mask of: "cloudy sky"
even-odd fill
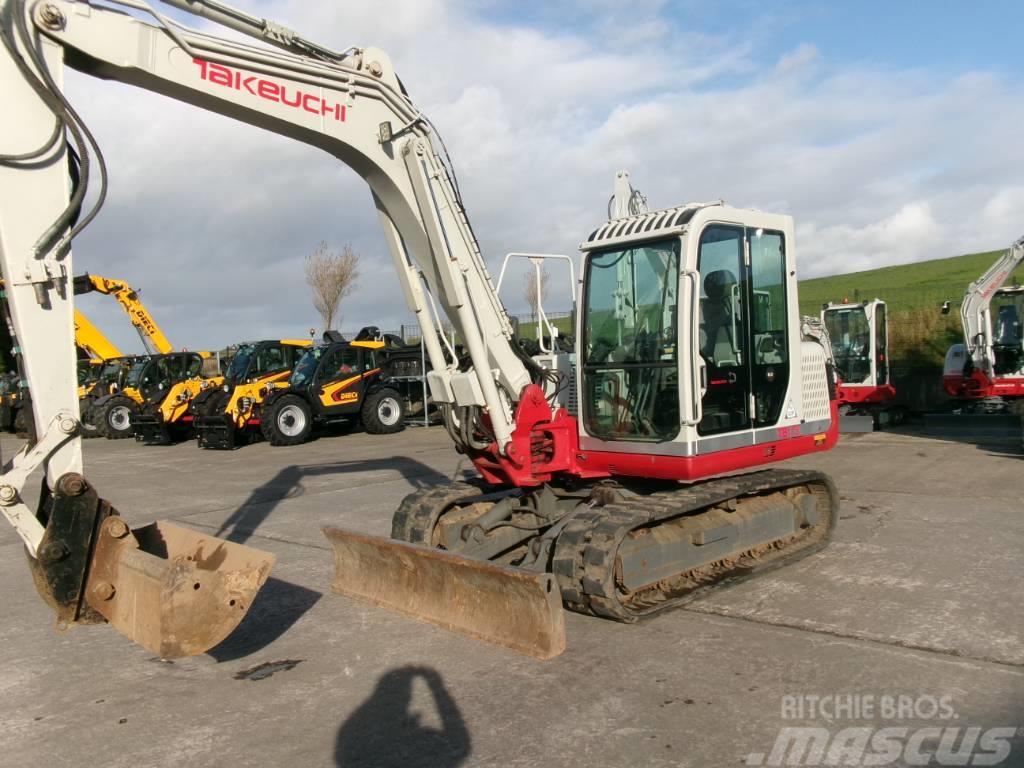
[[[736,205],[791,213],[797,220],[800,274],[810,277],[1003,247],[1024,231],[1024,62],[1019,41],[1024,5],[1014,2],[722,2],[670,1],[356,0],[316,3],[283,0],[244,5],[334,48],[373,45],[387,50],[417,105],[434,120],[451,150],[468,210],[493,270],[510,249],[574,253],[580,240],[603,219],[615,170],[627,168],[654,208],[721,197]],[[359,289],[341,306],[344,330],[372,323],[392,330],[411,320],[398,289],[367,188],[353,172],[316,150],[145,92],[70,73],[67,92],[102,144],[111,172],[110,197],[99,219],[75,242],[76,269],[130,280],[176,345],[212,348],[243,339],[305,335],[317,322],[304,281],[301,260],[323,240],[336,249],[349,242],[362,257]],[[142,347],[112,301],[89,295],[79,306],[129,352]],[[503,295],[511,312],[525,311],[517,278]],[[568,308],[567,290],[552,296],[550,309]]]

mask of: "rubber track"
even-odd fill
[[[571,519],[557,539],[552,569],[559,582],[564,603],[569,610],[633,623],[641,617],[689,602],[738,581],[796,561],[826,547],[838,518],[839,496],[829,476],[813,471],[776,469],[707,481],[675,490],[641,496],[579,512]],[[782,491],[797,486],[809,486],[818,497],[825,533],[804,546],[805,535],[792,542],[797,547],[780,549],[768,544],[756,553],[738,553],[731,569],[679,594],[650,587],[623,605],[615,585],[615,556],[622,541],[634,529],[698,512],[734,499]],[[431,535],[439,518],[451,505],[477,496],[486,498],[492,489],[462,482],[443,487],[424,489],[407,495],[393,517],[391,538],[432,547]]]
[[[626,622],[634,622],[643,616],[688,602],[753,575],[793,562],[820,550],[828,543],[838,517],[839,496],[829,477],[819,472],[792,470],[769,470],[751,474],[708,481],[678,490],[637,497],[581,513],[569,523],[558,538],[553,565],[567,609]],[[811,542],[806,534],[788,542],[791,546],[781,549],[771,544],[758,548],[757,553],[737,553],[730,563],[718,566],[719,573],[697,575],[695,586],[677,592],[662,582],[623,602],[614,582],[617,549],[630,531],[662,521],[697,512],[733,499],[776,492],[799,486],[809,486],[818,498],[824,535],[818,526]]]
[[[430,488],[417,491],[405,497],[393,517],[391,538],[416,544],[431,545],[431,534],[441,514],[457,501],[486,493],[482,488],[466,483],[458,482],[449,486]]]

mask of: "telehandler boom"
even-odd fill
[[[121,356],[120,350],[82,313],[76,309],[74,315],[74,329],[76,345],[93,359],[104,360]]]
[[[75,295],[96,292],[112,296],[120,304],[138,333],[148,354],[165,354],[173,351],[173,347],[140,299],[136,290],[122,280],[112,279],[86,273],[75,277],[73,282]]]
[[[281,26],[212,0],[169,0],[168,4],[264,42],[275,50],[191,31],[136,0],[103,4],[60,0],[0,0],[6,53],[0,60],[0,84],[21,119],[0,125],[0,251],[28,376],[40,395],[34,404],[41,439],[0,480],[0,498],[12,499],[5,511],[28,545],[42,585],[55,584],[47,544],[56,538],[75,558],[72,590],[42,589],[68,621],[99,611],[133,639],[146,643],[128,614],[205,595],[154,579],[133,588],[139,570],[121,565],[136,543],[151,552],[149,534],[129,533],[82,478],[70,349],[70,239],[95,215],[95,207],[76,220],[90,183],[106,184],[99,148],[61,91],[61,65],[152,90],[323,149],[359,173],[369,186],[408,306],[418,317],[431,366],[426,380],[457,449],[472,459],[481,479],[414,493],[395,512],[390,540],[327,528],[335,553],[335,590],[542,658],[557,655],[565,645],[562,604],[581,612],[631,622],[725,583],[792,560],[824,547],[837,520],[838,496],[829,478],[815,471],[763,469],[769,463],[829,449],[836,441],[836,406],[823,345],[800,334],[792,218],[705,202],[652,211],[626,200],[583,241],[575,346],[532,359],[517,343],[509,317],[497,296],[437,130],[409,98],[385,52],[375,48],[327,49]],[[24,473],[45,461],[53,503],[37,517],[18,500]],[[211,549],[234,546],[175,529],[198,568],[233,585]],[[235,551],[251,593],[265,578],[270,559],[245,548]],[[229,612],[223,591],[216,604],[170,612],[196,634],[209,616]],[[65,531],[73,505],[95,510],[89,530]],[[467,352],[459,357],[437,331],[444,313]],[[67,142],[74,146],[76,184],[69,184]],[[769,296],[770,311],[750,310],[760,295]],[[230,602],[236,619],[252,600]]]

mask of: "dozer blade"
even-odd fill
[[[161,658],[174,658],[201,654],[224,640],[241,621],[270,572],[276,558],[272,554],[206,535],[162,521],[131,531],[121,518],[112,515],[103,520],[97,533],[94,555],[85,590],[85,601],[117,630]]]
[[[564,617],[559,589],[553,575],[500,566],[440,550],[329,527],[322,530],[334,549],[335,574],[332,587],[335,592],[390,609],[407,616],[418,619],[543,660],[557,656],[565,650]]]

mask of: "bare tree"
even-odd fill
[[[531,269],[524,277],[523,282],[523,296],[535,317],[538,313],[538,309],[543,303],[544,299],[548,293],[549,274],[546,269],[542,267],[540,271],[540,284],[538,293],[538,284],[537,275],[535,271]]]
[[[358,269],[359,257],[347,243],[340,253],[330,251],[326,242],[321,242],[317,249],[305,258],[305,271],[306,281],[311,290],[313,306],[322,318],[325,330],[331,330],[337,317],[340,301],[354,290],[359,273]]]

